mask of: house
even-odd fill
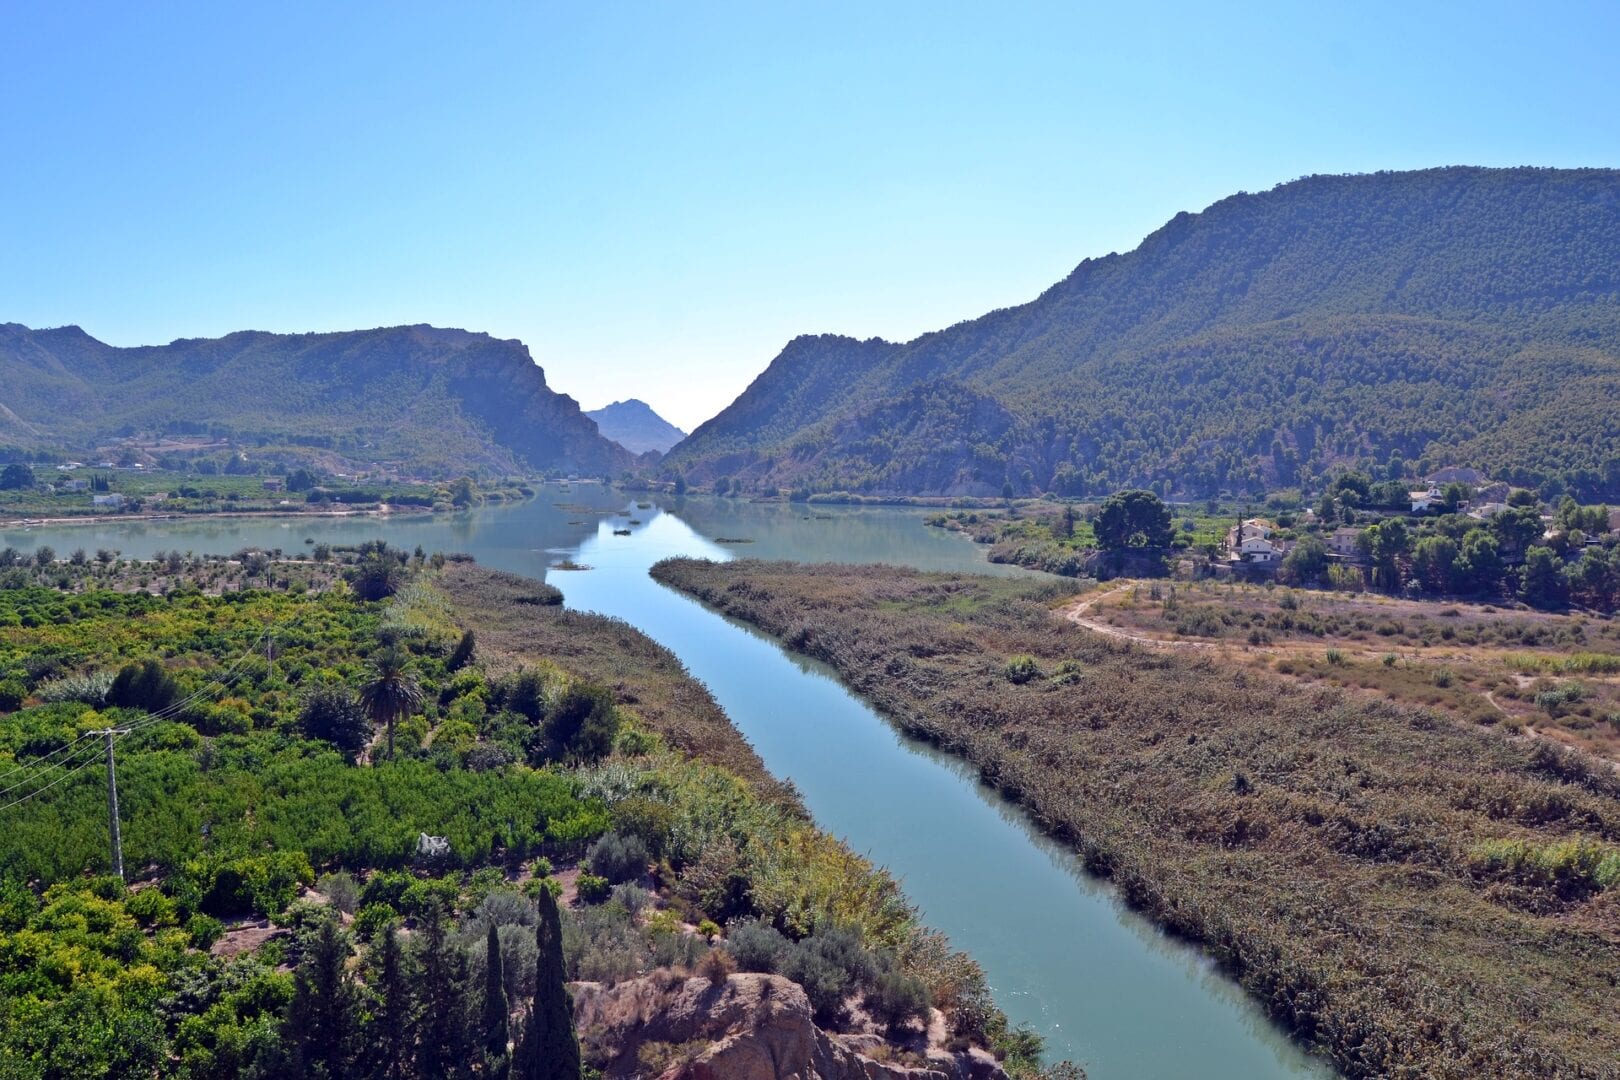
[[[123,507],[124,499],[123,494],[114,493],[110,494],[96,494],[92,496],[92,505],[98,507],[106,507],[116,509]]]
[[[1608,520],[1609,532],[1620,533],[1620,508],[1614,510],[1610,510]]]
[[[1263,519],[1254,518],[1242,521],[1228,530],[1226,541],[1227,548],[1235,550],[1244,540],[1252,538],[1268,539],[1276,529],[1271,523]]]
[[[57,485],[57,489],[62,492],[86,492],[89,488],[89,482],[79,479],[72,479],[63,482]]]
[[[1415,514],[1428,512],[1444,507],[1444,495],[1437,484],[1432,484],[1426,491],[1412,491],[1408,492],[1411,503],[1411,512]]]
[[[284,489],[284,482],[282,478],[272,477],[267,477],[262,482],[263,489],[266,491],[280,491]]]
[[[1476,504],[1468,513],[1468,517],[1482,521],[1487,521],[1508,509],[1506,502],[1492,501]]]
[[[1345,559],[1354,560],[1361,558],[1360,541],[1361,530],[1354,527],[1337,528],[1327,539],[1330,555]]]
[[[1248,563],[1266,564],[1280,560],[1286,552],[1285,544],[1257,536],[1252,536],[1242,540],[1233,553],[1236,560]]]

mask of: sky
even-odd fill
[[[141,4],[0,1],[0,119],[9,149],[0,168],[0,319],[38,327],[74,324],[118,346],[257,329],[294,333],[430,322],[524,340],[553,387],[590,408],[636,396],[688,431],[732,401],[794,335],[831,332],[901,340],[1034,297],[1085,258],[1129,249],[1176,213],[1309,174],[1462,164],[1620,167],[1620,3],[969,3],[838,2]]]

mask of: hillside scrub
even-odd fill
[[[1070,844],[1165,929],[1200,943],[1270,1011],[1350,1075],[1455,1078],[1484,1076],[1620,1076],[1620,1026],[1612,1007],[1612,974],[1620,963],[1615,866],[1620,864],[1620,779],[1608,765],[1574,752],[1469,727],[1434,715],[1222,665],[1212,657],[1171,655],[1092,635],[1055,616],[1050,607],[1074,585],[860,567],[673,560],[656,565],[653,576],[824,661],[902,727],[974,762],[985,779],[1024,804],[1043,828]],[[1007,678],[1009,664],[1026,674],[1028,656],[1041,673],[1021,682]]]
[[[787,788],[769,778],[711,698],[662,650],[625,624],[563,611],[543,584],[504,576],[478,596],[484,616],[474,637],[436,564],[459,570],[458,583],[483,580],[459,560],[399,559],[377,542],[352,552],[358,561],[390,559],[403,576],[390,598],[364,601],[335,576],[318,592],[250,589],[206,596],[178,570],[169,596],[96,589],[67,593],[36,585],[0,593],[0,745],[0,787],[7,787],[0,837],[0,1061],[25,1065],[24,1076],[158,1075],[265,1078],[352,1070],[381,1054],[400,1077],[464,1075],[484,1046],[483,1073],[501,1068],[508,1037],[521,1047],[540,957],[535,901],[563,894],[566,871],[579,897],[561,916],[558,971],[599,982],[699,968],[728,919],[765,920],[793,941],[837,939],[843,947],[801,973],[813,982],[864,992],[872,1014],[891,1027],[912,1023],[919,994],[944,1009],[964,1040],[1001,1047],[1014,1071],[1035,1076],[1038,1039],[1009,1030],[977,965],[922,926],[893,879],[809,822]],[[117,745],[125,862],[133,882],[90,876],[109,865],[100,742],[80,737],[107,725],[135,729]],[[421,691],[400,716],[392,756],[356,698],[383,656]],[[551,625],[541,640],[567,643],[559,656],[502,637],[522,623]],[[715,750],[718,763],[677,748],[663,730]],[[828,1022],[850,1023],[839,1003],[824,998]],[[421,834],[445,839],[443,851],[419,848]]]

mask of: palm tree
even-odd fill
[[[373,722],[385,724],[387,733],[387,756],[390,760],[394,755],[394,733],[397,720],[412,713],[422,704],[423,694],[420,686],[408,671],[406,657],[395,647],[389,646],[377,654],[373,661],[373,678],[360,689],[360,704]]]

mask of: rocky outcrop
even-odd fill
[[[575,1020],[588,1052],[610,1079],[657,1075],[663,1080],[1006,1080],[1005,1074],[991,1056],[978,1049],[954,1053],[933,1046],[925,1053],[897,1054],[876,1035],[835,1035],[816,1027],[809,1002],[800,986],[776,975],[736,974],[719,983],[658,973],[609,987],[595,983],[575,984]]]

